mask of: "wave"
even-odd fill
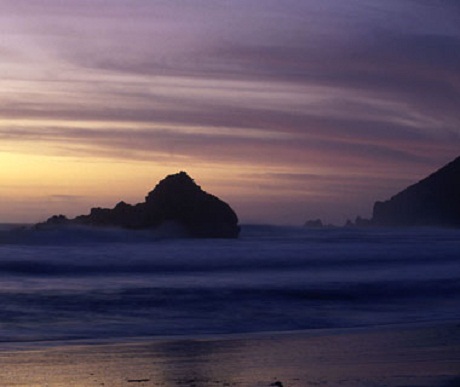
[[[164,239],[177,239],[186,238],[186,233],[184,229],[175,223],[166,223],[161,226],[153,230],[130,230],[117,228],[82,226],[67,226],[44,228],[36,228],[33,226],[24,225],[20,226],[10,225],[3,225],[0,229],[0,245],[11,244],[36,245],[69,245],[95,243],[130,243],[151,242]]]
[[[393,242],[416,241],[421,239],[446,240],[460,239],[460,229],[432,228],[356,228],[332,227],[313,229],[296,226],[258,225],[245,224],[241,226],[241,233],[239,239],[250,240],[256,239],[262,241],[305,241],[317,243],[337,244],[354,242],[363,243],[383,244],[389,241]],[[0,224],[0,244],[34,244],[55,245],[86,243],[105,243],[120,242],[124,243],[151,242],[166,239],[187,239],[187,234],[181,226],[174,222],[167,222],[156,229],[133,230],[105,227],[77,226],[60,226],[45,228],[37,228],[32,225]]]
[[[430,321],[441,318],[460,319],[460,232],[456,230],[326,229],[310,230],[300,227],[246,225],[242,227],[241,238],[233,240],[197,240],[173,237],[176,233],[157,234],[151,231],[134,231],[114,229],[74,228],[40,230],[12,227],[0,229],[0,274],[1,280],[0,341],[11,341],[87,338],[174,334],[219,333],[357,326],[414,321]]]

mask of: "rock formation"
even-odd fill
[[[307,220],[304,225],[304,227],[309,228],[323,228],[324,226],[321,220],[322,219],[313,219],[311,220]]]
[[[155,229],[172,223],[184,230],[187,236],[198,238],[237,238],[240,230],[237,216],[228,204],[216,197],[203,191],[185,171],[165,177],[147,196],[145,202],[132,205],[120,202],[113,209],[99,208],[92,208],[89,215],[82,215],[70,220],[62,215],[53,216],[43,223],[37,224],[39,228],[45,227],[67,225],[84,225],[104,227],[118,227],[130,229]]]
[[[371,226],[372,226],[372,221],[369,219],[362,218],[361,216],[357,216],[354,222],[349,219],[347,219],[344,225],[344,227],[349,228],[355,227],[360,228],[365,228]]]
[[[426,178],[415,184],[410,186],[387,201],[383,202],[375,202],[373,212],[372,224],[378,226],[421,226],[460,227],[460,156],[453,161]]]

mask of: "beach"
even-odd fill
[[[440,386],[452,387],[460,385],[460,322],[397,325],[362,329],[326,329],[298,332],[249,334],[142,340],[122,343],[39,346],[12,347],[2,351],[0,355],[1,367],[0,386],[188,386],[281,386],[285,387],[310,386],[412,386]]]

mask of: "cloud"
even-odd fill
[[[323,190],[365,190],[371,181],[377,187],[394,186],[402,179],[416,177],[458,155],[460,144],[460,79],[457,72],[460,67],[460,6],[454,1],[441,2],[402,0],[377,1],[343,0],[275,0],[193,1],[107,0],[57,1],[4,0],[2,4],[2,39],[0,51],[6,59],[0,66],[4,75],[0,89],[0,149],[95,158],[163,162],[177,160],[188,164],[229,165],[264,169],[266,178],[279,182],[291,174],[302,181],[317,181]],[[318,178],[318,171],[325,174],[326,180]]]
[[[294,166],[299,167],[319,164],[340,169],[343,164],[359,169],[368,167],[362,162],[369,161],[396,164],[402,160],[409,164],[425,163],[431,159],[429,155],[417,153],[417,144],[428,140],[411,128],[401,126],[393,132],[391,127],[384,136],[378,134],[386,129],[385,125],[374,122],[347,121],[336,119],[323,119],[316,117],[286,117],[278,121],[268,114],[266,118],[266,126],[259,128],[250,127],[244,128],[206,127],[195,126],[157,127],[136,129],[130,128],[128,123],[125,128],[105,126],[95,129],[72,127],[38,127],[7,129],[0,130],[0,137],[3,146],[19,147],[28,143],[35,145],[38,152],[51,145],[56,153],[73,156],[80,155],[141,160],[187,159],[193,162],[247,164],[266,166]],[[306,130],[301,126],[310,118],[311,130]],[[282,131],[282,125],[288,123],[291,118],[290,130]]]
[[[53,201],[64,202],[77,202],[83,199],[84,199],[84,197],[80,195],[59,194],[58,194],[54,194],[49,196],[49,199]]]

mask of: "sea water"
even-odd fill
[[[363,327],[379,325],[460,319],[460,231],[435,229],[349,229],[341,228],[309,229],[297,227],[243,226],[240,239],[179,239],[162,233],[80,228],[45,230],[5,227],[0,228],[0,342],[4,345],[34,343],[113,341],[170,336],[301,330],[326,328]]]

